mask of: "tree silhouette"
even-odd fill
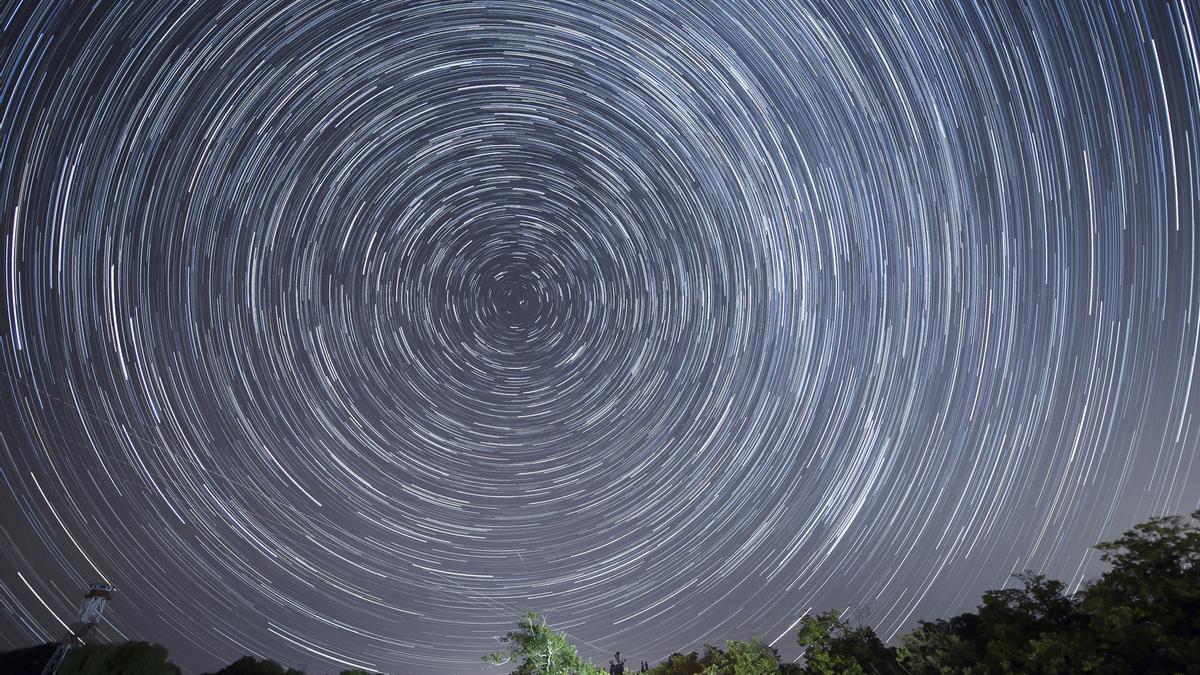
[[[842,618],[839,610],[829,610],[820,615],[804,617],[797,632],[797,641],[805,651],[806,666],[803,672],[824,675],[829,674],[863,675],[870,673],[882,675],[902,672],[896,662],[895,650],[884,645],[869,626],[862,625],[854,626]]]
[[[946,619],[923,621],[894,647],[886,646],[870,626],[848,622],[837,609],[802,617],[795,637],[803,650],[802,663],[780,663],[777,651],[759,639],[726,642],[724,648],[705,644],[703,652],[675,653],[653,667],[642,661],[641,672],[657,675],[899,675],[1067,674],[1071,673],[1168,675],[1178,673],[1200,675],[1200,510],[1190,515],[1155,518],[1136,526],[1117,539],[1096,545],[1109,571],[1074,595],[1061,582],[1028,572],[1015,576],[1021,586],[985,592],[976,610]],[[515,630],[499,638],[507,649],[484,656],[489,663],[512,666],[514,675],[606,675],[601,669],[581,659],[564,634],[554,631],[535,612],[524,612]],[[60,672],[64,675],[180,675],[162,646],[141,641],[120,644],[83,646],[73,650]],[[56,645],[48,644],[0,654],[0,674],[38,675]],[[304,675],[272,661],[245,656],[210,675]],[[618,651],[609,662],[609,675],[627,675],[626,662]],[[371,675],[365,671],[347,670],[340,675]]]
[[[303,671],[292,668],[287,668],[272,660],[267,659],[259,660],[250,656],[244,656],[234,662],[211,675],[304,675]]]
[[[169,661],[166,648],[160,645],[137,641],[117,644],[95,644],[79,647],[71,651],[59,671],[59,675],[180,675],[181,671],[177,666]]]
[[[1089,636],[1093,639],[1097,659],[1134,672],[1150,674],[1200,671],[1200,509],[1188,519],[1178,516],[1156,518],[1136,526],[1117,540],[1098,545],[1102,560],[1113,568],[1083,591],[1080,608],[1087,615]]]
[[[968,613],[949,619],[923,623],[903,639],[898,661],[915,675],[954,673],[1144,673],[1149,674],[1200,673],[1200,514],[1198,510],[1188,519],[1177,516],[1153,519],[1125,532],[1120,539],[1096,545],[1111,569],[1075,596],[1067,595],[1062,583],[1029,573],[1018,576],[1024,588],[987,591],[977,613]]]
[[[486,662],[501,665],[512,663],[518,664],[516,670],[512,671],[513,675],[603,675],[603,671],[597,667],[580,659],[574,646],[567,642],[564,636],[553,631],[535,612],[526,611],[518,622],[518,630],[509,632],[498,639],[507,646],[507,652],[493,652],[483,657]]]

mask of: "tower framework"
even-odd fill
[[[70,625],[69,631],[59,643],[54,653],[42,671],[42,675],[56,675],[63,662],[74,647],[85,644],[95,630],[115,588],[111,583],[99,582],[91,585],[80,608],[78,619]]]

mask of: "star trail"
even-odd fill
[[[961,611],[1026,567],[1080,584],[1098,570],[1093,544],[1151,516],[1200,506],[1200,278],[1200,36],[1197,5],[1184,1],[1009,2],[734,0],[560,0],[76,2],[0,2],[0,292],[0,648],[57,640],[91,581],[117,584],[102,638],[159,641],[193,673],[250,652],[318,672],[355,666],[401,673],[493,672],[478,661],[526,607],[541,610],[597,663],[619,650],[639,662],[714,641],[760,635],[794,658],[791,628],[807,610],[856,607],[886,638],[922,619]]]

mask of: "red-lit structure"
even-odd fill
[[[70,625],[69,631],[60,642],[55,652],[42,671],[42,675],[55,675],[71,650],[76,646],[85,644],[98,625],[102,615],[115,588],[111,583],[99,582],[91,585],[80,609],[78,619]]]

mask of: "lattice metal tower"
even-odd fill
[[[71,624],[68,632],[59,643],[57,649],[42,671],[42,675],[56,675],[59,669],[69,653],[74,647],[84,644],[97,627],[111,595],[116,590],[114,585],[102,582],[92,584],[81,606],[78,620]]]

